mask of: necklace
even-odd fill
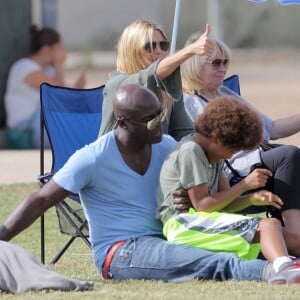
[[[202,98],[205,102],[208,102],[214,99],[219,96],[219,92],[217,91],[216,91],[214,96],[207,97],[207,95],[205,95],[205,96],[198,91],[195,91],[195,95],[197,95],[197,96]]]

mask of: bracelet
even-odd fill
[[[9,238],[9,233],[6,227],[2,224],[0,227],[0,240],[8,241],[9,240],[8,236]]]

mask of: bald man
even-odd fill
[[[164,160],[176,143],[173,138],[163,135],[161,123],[166,115],[156,95],[147,88],[133,84],[119,87],[113,101],[113,106],[118,128],[100,137],[97,141],[76,152],[67,162],[42,189],[32,194],[17,207],[0,228],[0,239],[8,240],[29,226],[48,209],[66,197],[70,192],[79,193],[88,221],[95,264],[103,278],[120,280],[133,279],[153,279],[178,282],[194,278],[212,280],[270,280],[273,266],[262,260],[243,261],[232,254],[224,253],[214,253],[182,245],[175,245],[163,239],[161,222],[155,218],[159,174]],[[281,281],[290,281],[284,277]]]

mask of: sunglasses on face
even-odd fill
[[[170,42],[166,40],[162,40],[164,41],[154,42],[156,41],[151,42],[147,42],[144,46],[144,48],[147,52],[151,53],[153,51],[159,46],[159,48],[163,51],[168,51],[170,46]]]
[[[219,68],[222,64],[225,67],[227,67],[229,62],[229,59],[215,59],[211,61],[206,61],[206,62],[211,64],[213,68]]]
[[[126,117],[123,117],[124,119],[133,124],[141,125],[142,126],[146,127],[148,131],[151,131],[155,129],[158,125],[159,124],[165,120],[167,114],[167,110],[165,108],[161,107],[161,108],[156,116],[147,121],[142,122],[140,121],[136,121]]]

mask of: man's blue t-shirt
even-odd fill
[[[74,193],[79,193],[84,211],[89,225],[91,241],[95,263],[100,271],[108,250],[115,242],[139,236],[161,234],[163,229],[160,221],[155,218],[157,193],[159,176],[162,164],[167,155],[176,143],[172,137],[164,135],[160,143],[152,145],[152,154],[150,163],[147,172],[143,175],[134,172],[124,161],[118,149],[113,130],[93,143],[77,151],[69,160],[62,169],[55,174],[53,179],[58,185],[67,190]]]

